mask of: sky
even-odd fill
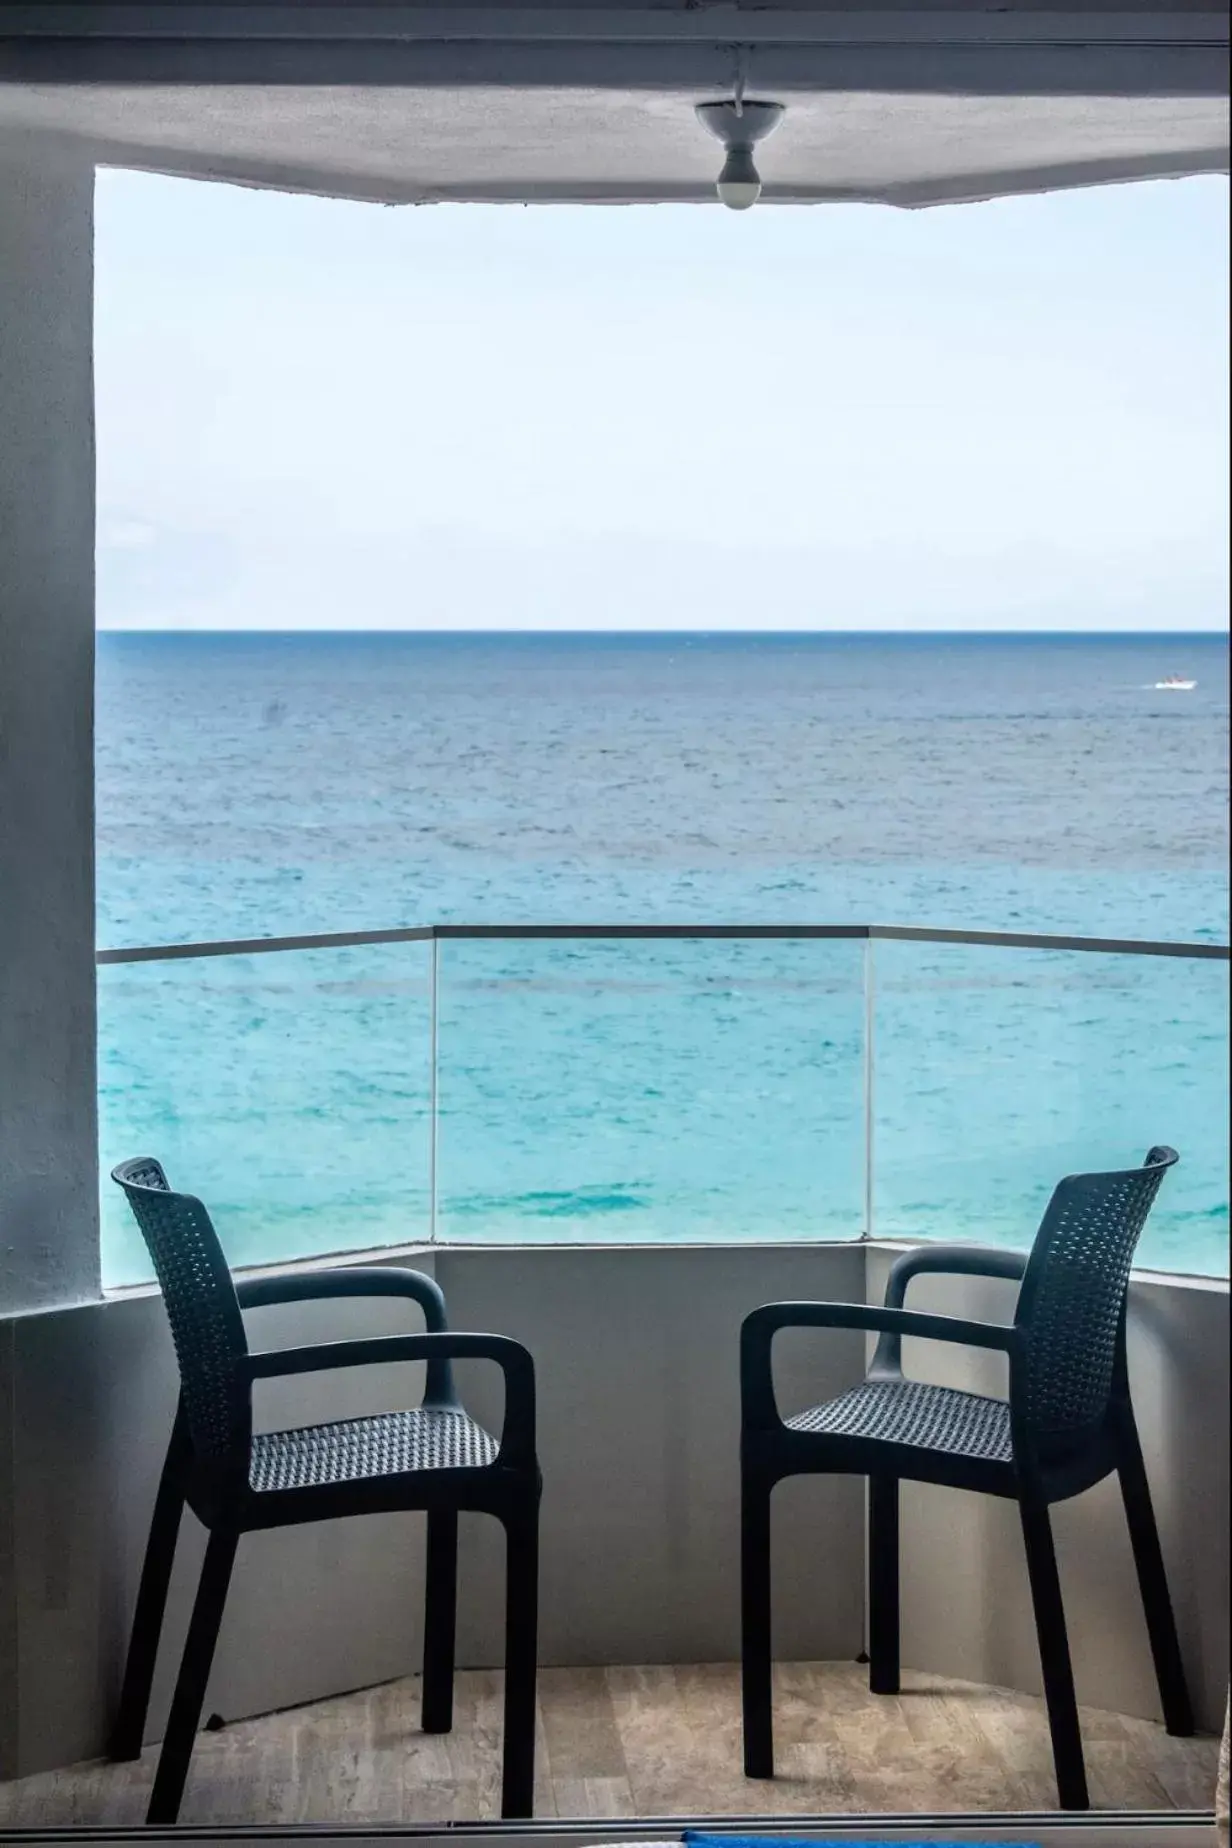
[[[104,170],[98,177],[96,272],[100,626],[163,629],[1222,629],[1228,618],[1228,187],[1222,178],[1159,182],[915,212],[856,206],[763,207],[738,216],[710,206],[384,208]]]

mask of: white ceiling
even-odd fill
[[[712,90],[636,91],[578,87],[449,87],[88,85],[79,87],[0,83],[0,127],[39,129],[89,145],[101,162],[393,202],[509,200],[618,202],[711,199],[721,152],[694,118],[693,104]],[[788,94],[785,122],[757,152],[768,199],[881,201],[912,206],[1157,175],[1223,170],[1227,165],[1228,103],[1217,97],[946,95],[860,91]]]

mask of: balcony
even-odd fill
[[[735,1332],[750,1304],[778,1295],[877,1299],[895,1239],[965,1235],[1021,1243],[1055,1174],[1171,1137],[1185,1154],[1152,1224],[1131,1298],[1131,1369],[1200,1721],[1219,1726],[1227,1685],[1226,949],[875,931],[584,934],[424,931],[94,958],[94,176],[99,161],[363,199],[708,199],[715,174],[690,105],[733,81],[733,21],[756,49],[758,82],[790,92],[795,124],[768,196],[919,204],[1226,168],[1226,21],[1208,0],[1189,9],[951,12],[700,7],[457,8],[369,8],[9,8],[0,35],[0,300],[3,583],[0,717],[0,1825],[135,1819],[149,1773],[92,1766],[113,1708],[145,1526],[177,1389],[164,1315],[116,1196],[104,1188],[105,1291],[100,1289],[94,1022],[101,989],[105,1158],[147,1143],[212,1199],[238,1265],[327,1264],[340,1252],[406,1253],[443,1282],[456,1326],[508,1328],[535,1350],[544,1390],[545,1520],[541,1814],[626,1816],[561,1831],[574,1843],[630,1838],[629,1812],[971,1808],[981,1839],[1059,1839],[1051,1822],[998,1827],[991,1812],[1049,1804],[1036,1663],[1018,1542],[999,1509],[920,1491],[904,1507],[905,1650],[910,1694],[886,1718],[860,1699],[865,1512],[855,1484],[795,1484],[780,1517],[780,1687],[794,1730],[776,1792],[749,1797],[735,1770],[728,1667],[735,1653]],[[379,1519],[246,1542],[208,1703],[228,1725],[203,1737],[186,1822],[251,1821],[273,1797],[276,1827],[311,1817],[436,1822],[491,1814],[500,1558],[481,1522],[464,1529],[461,1723],[449,1752],[417,1734],[420,1523]],[[1060,1536],[1097,1803],[1178,1812],[1209,1802],[1210,1747],[1163,1741],[1119,1509],[1101,1490],[1066,1511]],[[402,1398],[407,1381],[384,1374],[269,1391],[269,1424],[376,1409]],[[858,1336],[784,1346],[783,1393],[803,1400],[844,1386],[862,1367]],[[1004,1289],[966,1283],[921,1292],[926,1306],[1002,1313]],[[270,1341],[320,1338],[328,1319],[308,1307],[268,1312]],[[918,1352],[917,1372],[995,1387],[995,1368]],[[199,1556],[186,1544],[173,1591],[167,1655],[173,1657]],[[393,1328],[379,1303],[330,1312],[332,1336]],[[1125,1848],[1130,1822],[1109,1814],[1081,1834],[1087,1848]],[[462,1381],[481,1416],[500,1410],[492,1380]],[[1207,1837],[1184,1823],[1159,1829],[1172,1848]]]
[[[890,1714],[863,1691],[865,1530],[862,1483],[835,1479],[783,1485],[775,1534],[784,1774],[768,1792],[739,1776],[737,1709],[737,1327],[749,1307],[775,1297],[880,1300],[893,1251],[903,1239],[962,1238],[1022,1247],[1060,1173],[1133,1160],[1156,1139],[1182,1148],[1139,1251],[1130,1333],[1134,1389],[1200,1722],[1216,1732],[1226,1696],[1227,1530],[1227,948],[884,927],[447,927],[105,952],[99,956],[101,1162],[149,1148],[210,1201],[236,1267],[323,1263],[353,1252],[412,1260],[444,1286],[454,1326],[513,1333],[539,1366],[544,1500],[540,1811],[544,1816],[1042,1810],[1053,1802],[1030,1609],[1012,1508],[922,1487],[904,1491],[904,1696]],[[431,1821],[491,1815],[499,1752],[490,1719],[500,1647],[501,1546],[484,1521],[463,1523],[459,1725],[446,1747],[416,1731],[421,1523],[384,1517],[246,1539],[208,1702],[229,1724],[203,1741],[183,1820]],[[0,1823],[138,1817],[150,1767],[58,1769],[101,1750],[175,1388],[170,1344],[146,1260],[109,1185],[103,1195],[104,1301],[11,1324],[22,1686],[13,1782],[0,1792]],[[1057,1525],[1097,1805],[1180,1811],[1208,1804],[1215,1743],[1164,1738],[1119,1503],[1107,1484],[1061,1509]],[[266,1426],[361,1414],[404,1402],[407,1381],[385,1368],[366,1378],[273,1383],[259,1409]],[[862,1373],[862,1336],[838,1332],[783,1340],[780,1398],[802,1405],[843,1389]],[[262,1310],[271,1343],[391,1331],[405,1322],[384,1303]],[[1000,1391],[999,1361],[909,1343],[908,1370],[941,1383]],[[954,1278],[921,1285],[918,1306],[1001,1319],[1012,1286]],[[475,1362],[461,1384],[478,1417],[500,1419],[499,1388]],[[184,1545],[167,1637],[182,1627],[198,1558]],[[169,1640],[148,1733],[159,1737],[175,1647]]]

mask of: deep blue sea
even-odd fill
[[[113,947],[455,922],[875,922],[1227,942],[1228,656],[1225,637],[178,635],[101,634],[97,724],[99,946]],[[840,1238],[879,1234],[1027,1242],[1054,1179],[1076,1168],[1130,1165],[1156,1140],[1181,1149],[1139,1254],[1144,1265],[1218,1274],[1227,1271],[1227,964],[1069,952],[854,942],[484,942],[439,946],[435,1234],[448,1239],[633,1241]],[[160,1155],[176,1183],[207,1198],[234,1263],[421,1239],[432,1229],[430,948],[414,944],[104,967],[99,974],[103,1166],[138,1151]],[[105,1278],[117,1284],[149,1273],[140,1241],[105,1183]],[[1156,688],[1170,673],[1197,680],[1191,693]]]

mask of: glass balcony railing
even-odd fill
[[[871,1095],[872,1226],[877,1238],[957,1238],[1021,1247],[1041,1215],[1055,1179],[1068,1172],[1125,1166],[1158,1141],[1177,1147],[1183,1157],[1159,1196],[1139,1248],[1138,1265],[1163,1271],[1228,1274],[1228,963],[1215,958],[1002,944],[888,940],[872,945],[873,1081]]]
[[[103,1280],[109,1288],[149,1277],[149,1258],[122,1195],[107,1177],[114,1163],[130,1154],[151,1153],[163,1162],[175,1184],[206,1197],[234,1265],[249,1265],[419,1241],[431,1236],[432,1006],[433,945],[429,940],[351,944],[344,940],[325,947],[104,963],[98,971],[99,1091]]]
[[[853,940],[554,939],[449,941],[439,944],[437,1233],[446,1240],[658,1242],[857,1238],[864,1224],[864,944]]]
[[[1064,1172],[1130,1163],[1156,1141],[1174,1142],[1184,1158],[1162,1194],[1138,1256],[1142,1267],[1220,1277],[1228,1272],[1228,948],[1216,945],[1110,944],[1090,940],[866,927],[448,927],[100,954],[100,1151],[104,1173],[130,1153],[156,1153],[179,1184],[206,1195],[236,1266],[416,1242],[647,1243],[956,1238],[1024,1245],[1053,1183]],[[146,1279],[149,1264],[115,1190],[103,1182],[104,1281],[111,1287]]]

